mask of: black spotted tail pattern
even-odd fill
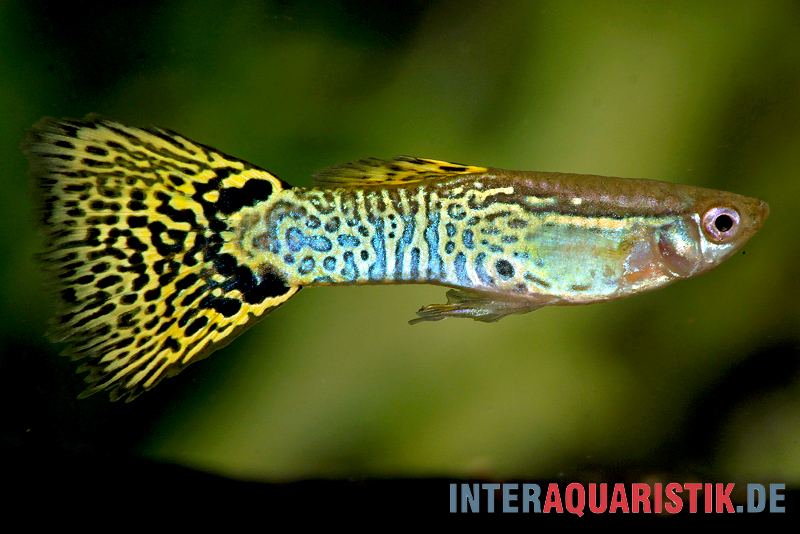
[[[256,265],[234,244],[235,219],[243,208],[265,202],[289,186],[268,172],[166,130],[133,128],[92,115],[81,121],[44,119],[31,128],[23,147],[29,159],[39,194],[40,217],[45,229],[46,250],[41,259],[51,273],[61,310],[51,330],[52,339],[71,343],[66,353],[76,359],[90,357],[80,371],[89,371],[86,395],[109,389],[112,400],[127,396],[127,401],[232,340],[240,332],[290,298],[299,290],[264,265]]]

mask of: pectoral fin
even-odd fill
[[[457,289],[451,289],[446,293],[447,299],[447,304],[434,304],[423,307],[416,314],[420,316],[408,322],[411,324],[416,324],[423,321],[436,321],[452,317],[472,318],[477,321],[488,322],[495,322],[504,317],[511,314],[527,313],[546,305],[548,301],[539,302],[528,300],[504,300],[492,295]]]

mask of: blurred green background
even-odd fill
[[[0,3],[0,159],[3,163],[0,208],[6,225],[0,235],[0,398],[3,448],[13,457],[164,462],[233,478],[262,481],[365,477],[463,477],[608,481],[780,482],[800,486],[800,292],[797,287],[800,241],[794,232],[800,207],[800,7],[797,2],[422,2],[244,2],[180,0],[137,4],[33,1]],[[421,305],[444,301],[444,289],[425,286],[307,289],[234,343],[128,404],[110,403],[104,393],[77,402],[83,379],[44,337],[51,310],[33,255],[41,245],[32,214],[27,165],[18,147],[26,129],[42,116],[81,117],[92,111],[137,126],[160,125],[270,170],[293,185],[309,186],[315,170],[360,158],[404,154],[505,168],[653,178],[728,190],[768,201],[772,214],[761,232],[719,270],[648,295],[587,307],[547,308],[492,324],[453,320],[410,327],[407,322]]]

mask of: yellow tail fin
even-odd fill
[[[91,355],[93,359],[78,370],[91,372],[85,380],[91,384],[82,397],[109,388],[112,401],[126,395],[128,400],[231,341],[236,335],[294,295],[299,289],[272,273],[268,266],[250,264],[232,240],[240,209],[265,201],[288,185],[268,172],[167,131],[158,129],[142,130],[89,115],[84,121],[43,119],[33,127],[23,145],[40,191],[40,211],[46,234],[46,251],[41,257],[52,275],[62,308],[50,333],[55,340],[72,343],[65,353],[76,359]]]

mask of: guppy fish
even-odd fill
[[[23,146],[41,191],[40,212],[46,231],[46,251],[41,258],[54,277],[62,309],[50,333],[54,340],[72,342],[66,353],[75,358],[94,357],[78,371],[89,371],[85,396],[108,388],[113,401],[126,395],[128,400],[221,346],[287,301],[303,287],[351,284],[430,283],[449,287],[447,303],[425,306],[411,323],[461,317],[488,322],[545,306],[585,304],[627,297],[708,271],[730,256],[760,228],[769,211],[765,202],[725,192],[664,182],[557,173],[511,171],[402,156],[386,161],[370,158],[320,171],[314,188],[294,188],[267,171],[163,129],[139,129],[89,115],[84,121],[43,119],[32,128]]]

